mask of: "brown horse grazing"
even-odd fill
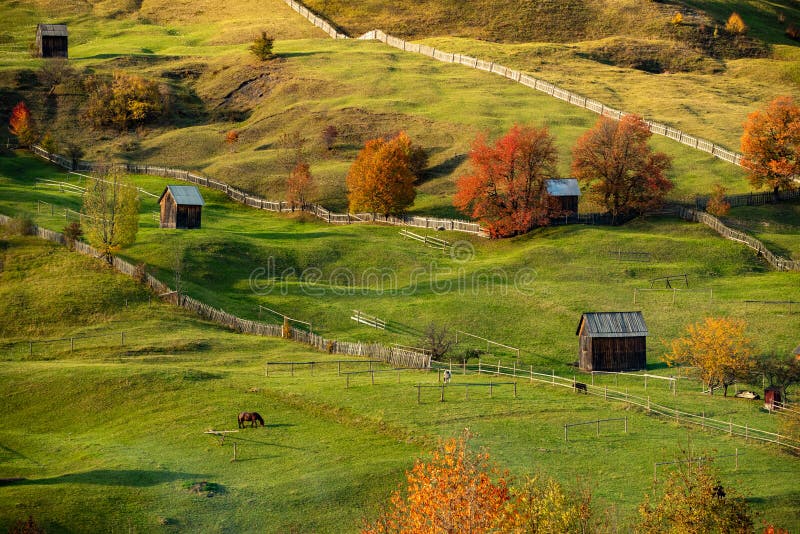
[[[251,428],[255,426],[259,423],[262,427],[265,426],[264,420],[260,414],[256,412],[242,412],[238,414],[238,428],[245,428],[245,422],[251,422]]]

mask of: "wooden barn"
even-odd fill
[[[576,333],[579,337],[579,366],[582,371],[623,371],[646,369],[646,339],[648,331],[641,312],[636,312],[588,312],[583,314],[578,325]]]
[[[571,179],[550,179],[546,180],[545,185],[549,196],[555,198],[558,203],[560,210],[566,213],[577,213],[580,191],[577,179],[569,178]]]
[[[201,227],[201,217],[204,201],[197,187],[192,186],[168,185],[159,199],[160,209],[160,228],[192,229]]]
[[[38,24],[36,35],[36,52],[38,57],[47,58],[68,58],[68,37],[67,26],[64,24]]]

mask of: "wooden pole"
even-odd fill
[[[440,402],[444,402],[444,384],[442,384],[441,387],[441,393]]]
[[[232,461],[235,462],[237,458],[237,444],[234,440],[233,445],[233,456]]]
[[[421,404],[421,387],[418,383],[416,386],[418,390],[418,404]]]
[[[568,441],[568,426],[566,423],[564,426],[564,434],[565,442]]]
[[[490,398],[494,397],[493,396],[493,384],[490,380],[489,386]]]

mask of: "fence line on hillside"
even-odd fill
[[[775,269],[781,271],[800,271],[800,260],[790,260],[777,255],[770,251],[762,242],[755,238],[740,231],[731,228],[727,226],[718,219],[709,213],[680,207],[679,214],[683,219],[702,223],[708,226],[727,239],[742,243],[754,250]]]
[[[463,220],[432,217],[408,216],[387,216],[368,213],[347,214],[335,213],[316,203],[293,204],[285,201],[268,200],[246,191],[231,186],[225,183],[194,172],[157,165],[126,163],[97,163],[85,161],[74,161],[63,156],[49,152],[38,146],[30,146],[32,153],[66,169],[73,171],[91,172],[117,169],[128,173],[150,175],[175,179],[192,183],[220,191],[235,201],[257,209],[282,213],[301,211],[309,213],[331,224],[348,224],[368,222],[375,222],[398,226],[407,226],[440,230],[448,230],[486,236],[478,223]]]
[[[609,107],[598,101],[561,88],[556,85],[493,62],[455,53],[445,52],[423,44],[410,42],[387,34],[381,30],[376,29],[359,36],[359,40],[377,40],[395,48],[408,52],[421,54],[442,62],[457,64],[499,75],[568,103],[588,110],[603,116],[619,120],[630,113]],[[715,157],[736,165],[741,165],[741,154],[734,152],[705,139],[690,135],[680,130],[652,120],[645,120],[651,132],[672,139],[692,148],[708,153]],[[335,30],[330,23],[295,0],[284,0],[287,5],[335,39],[346,39],[347,36]]]
[[[726,421],[705,416],[705,414],[695,414],[652,402],[649,397],[641,397],[624,392],[610,389],[606,386],[597,386],[584,384],[586,394],[608,400],[621,402],[644,409],[648,413],[663,416],[681,422],[699,426],[704,429],[716,430],[732,436],[743,437],[747,440],[752,440],[776,444],[800,452],[800,441],[788,436],[751,427],[747,424],[741,425],[730,420]],[[530,381],[564,388],[575,389],[575,378],[567,378],[556,375],[535,372],[532,367],[528,370],[515,365],[512,367],[504,366],[498,361],[497,365],[464,365],[465,370],[475,371],[479,374],[487,374],[526,379]],[[446,368],[448,363],[431,361],[432,368]]]
[[[245,319],[211,306],[189,296],[177,293],[164,283],[145,271],[143,266],[135,265],[118,257],[112,257],[112,267],[117,271],[139,280],[159,295],[176,305],[195,313],[208,320],[238,332],[261,336],[286,338],[310,345],[318,350],[333,354],[340,354],[369,357],[387,362],[396,367],[417,368],[429,368],[431,355],[402,348],[387,346],[373,342],[352,342],[327,339],[322,336],[291,327],[288,328],[288,336],[284,335],[283,326]],[[34,225],[33,234],[46,240],[61,244],[67,244],[63,234]],[[102,255],[97,250],[85,242],[74,241],[74,250],[82,254],[98,258]],[[0,224],[7,224],[13,219],[0,213]]]

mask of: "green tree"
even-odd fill
[[[113,254],[121,248],[134,242],[138,230],[139,200],[138,190],[120,172],[110,172],[101,176],[87,179],[87,187],[83,197],[83,214],[87,217],[85,234],[90,244],[99,250],[109,264],[113,263]]]
[[[249,48],[249,49],[259,60],[264,61],[273,57],[274,56],[272,50],[274,42],[274,37],[267,35],[266,31],[262,31],[260,37],[256,38]]]
[[[752,513],[743,497],[738,495],[730,488],[723,488],[713,469],[705,462],[694,461],[688,458],[668,475],[661,485],[654,487],[653,496],[648,494],[639,508],[640,517],[635,531],[640,534],[665,534],[750,533],[754,532]]]

